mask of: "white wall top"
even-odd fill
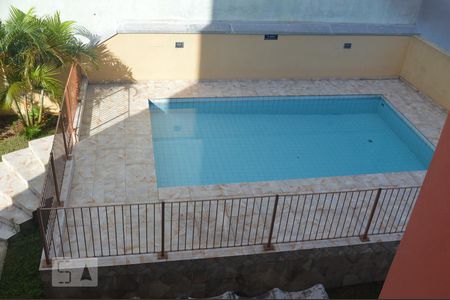
[[[27,0],[23,1],[11,0],[0,0],[0,18],[4,19],[8,16],[9,6],[13,5],[24,10],[35,7],[38,14],[48,14],[59,10],[63,19],[75,21],[103,39],[117,32],[121,24],[159,22],[161,24],[194,23],[207,24],[213,22],[284,22],[331,23],[357,23],[391,25],[414,25],[418,16],[422,0],[214,0],[89,0],[81,0],[77,1],[69,0]]]

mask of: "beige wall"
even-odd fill
[[[278,41],[264,41],[263,35],[177,34],[118,34],[103,44],[100,67],[88,73],[90,82],[142,80],[175,79],[195,80],[202,79],[253,79],[308,78],[375,78],[398,77],[410,42],[410,37],[390,36],[280,36]],[[178,49],[174,47],[176,41],[184,41],[184,49]],[[343,43],[350,42],[354,45],[350,50],[343,49]]]
[[[423,40],[419,38],[413,38],[410,45],[401,73],[402,77],[413,85],[419,90],[430,97],[445,108],[450,109],[450,54]]]

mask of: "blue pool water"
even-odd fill
[[[423,170],[427,168],[433,154],[433,148],[404,117],[398,114],[389,103],[379,96],[322,96],[316,97],[290,96],[288,97],[218,98],[174,99],[150,101],[151,121],[158,187],[163,187],[248,182],[364,174]]]

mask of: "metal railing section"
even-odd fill
[[[190,201],[129,204],[77,207],[51,207],[39,209],[39,213],[54,216],[54,231],[47,231],[47,262],[56,257],[80,258],[157,253],[159,258],[167,258],[168,253],[173,252],[262,245],[265,250],[271,250],[277,244],[358,237],[363,241],[368,241],[370,236],[403,232],[421,187],[413,186],[324,193],[317,193]]]
[[[60,112],[58,118],[53,142],[46,170],[46,175],[42,195],[41,203],[37,213],[40,232],[42,239],[45,255],[48,256],[48,250],[51,245],[52,241],[49,237],[53,232],[56,215],[55,211],[47,210],[49,208],[55,208],[61,206],[61,202],[60,198],[66,164],[71,158],[72,151],[75,140],[74,118],[78,103],[80,84],[82,75],[80,67],[72,64],[64,90]]]

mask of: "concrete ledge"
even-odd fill
[[[148,298],[207,297],[216,296],[228,290],[232,290],[244,296],[255,296],[276,287],[289,291],[293,291],[307,288],[317,283],[322,283],[327,288],[384,280],[398,245],[398,241],[311,249],[282,252],[273,252],[255,255],[244,255],[228,257],[218,257],[192,260],[170,261],[98,268],[98,287],[82,288],[55,288],[51,286],[51,269],[41,270],[41,277],[44,283],[46,295],[50,297],[79,298],[96,298],[100,297],[129,298],[135,297]]]
[[[415,25],[398,25],[346,23],[318,23],[296,22],[224,22],[202,23],[147,22],[146,22],[144,23],[122,23],[116,32],[121,34],[132,33],[191,33],[195,34],[202,33],[206,34],[210,33],[219,34],[272,34],[295,35],[394,35],[409,36],[419,34]]]
[[[0,280],[1,278],[2,272],[7,251],[7,246],[8,244],[6,240],[4,240],[0,239]]]

